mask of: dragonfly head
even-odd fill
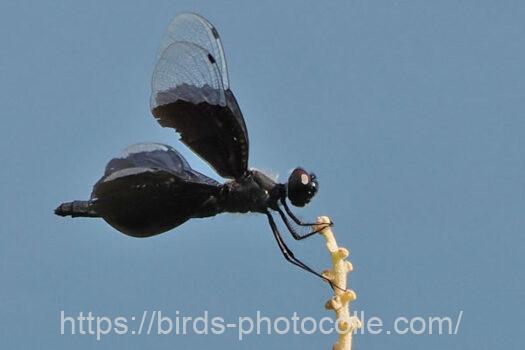
[[[316,177],[314,173],[309,173],[302,168],[299,167],[294,169],[290,176],[288,180],[287,191],[288,198],[294,206],[302,207],[309,203],[313,196],[317,193],[319,185]]]

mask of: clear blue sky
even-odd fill
[[[57,218],[51,210],[62,201],[87,198],[107,161],[130,143],[155,141],[175,145],[195,168],[217,178],[213,171],[184,147],[171,130],[159,128],[148,109],[150,78],[162,32],[173,15],[188,10],[199,12],[216,25],[223,38],[230,71],[231,84],[245,117],[251,140],[250,166],[280,174],[282,179],[297,164],[317,172],[321,192],[301,214],[305,219],[328,213],[334,219],[340,244],[349,247],[356,270],[350,280],[359,297],[353,308],[390,321],[397,316],[464,315],[458,336],[356,335],[355,349],[523,349],[522,313],[524,296],[525,204],[525,4],[519,1],[347,1],[341,2],[97,1],[4,1],[0,3],[0,74],[1,138],[0,339],[6,349],[205,349],[329,349],[335,336],[311,335],[252,336],[239,343],[234,332],[219,336],[108,336],[97,342],[93,337],[59,336],[59,310],[72,314],[82,310],[110,316],[140,314],[144,309],[198,316],[205,311],[231,319],[260,310],[267,316],[289,315],[294,312],[319,318],[330,314],[322,308],[331,291],[322,282],[284,262],[262,215],[226,215],[188,223],[171,232],[149,239],[133,239],[117,232],[100,220]],[[289,241],[297,254],[321,271],[330,264],[321,237],[302,242]]]

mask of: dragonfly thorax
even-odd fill
[[[254,212],[265,213],[268,209],[276,206],[280,196],[282,186],[261,172],[256,170],[249,170],[245,176],[238,180],[235,180],[225,183],[222,188],[220,198],[220,205],[224,211],[239,213]]]

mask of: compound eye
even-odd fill
[[[307,173],[302,173],[300,176],[301,183],[304,185],[308,185],[310,181],[310,179]]]
[[[292,173],[289,178],[288,183],[288,197],[293,205],[301,207],[310,202],[311,198],[315,195],[318,189],[318,186],[316,178],[314,174],[310,174],[302,168],[296,168]]]

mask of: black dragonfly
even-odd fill
[[[180,140],[213,167],[220,176],[230,180],[222,184],[192,169],[183,156],[172,147],[161,144],[138,144],[130,146],[120,155],[109,162],[101,179],[95,184],[89,200],[63,203],[55,211],[56,215],[76,217],[99,217],[122,233],[136,237],[149,237],[175,228],[189,219],[209,217],[225,212],[234,213],[256,212],[266,215],[274,236],[283,255],[291,263],[326,280],[325,278],[295,257],[282,238],[271,212],[277,212],[294,238],[300,240],[309,237],[319,231],[300,234],[289,218],[298,226],[311,226],[315,224],[303,222],[294,215],[287,204],[287,198],[294,206],[304,207],[318,191],[318,182],[315,175],[299,167],[293,170],[286,184],[277,183],[262,172],[248,168],[249,140],[245,122],[236,100],[231,90],[223,48],[217,30],[204,18],[194,13],[184,13],[175,17],[170,23],[162,41],[152,79],[151,111],[161,126],[175,129],[180,135]]]

